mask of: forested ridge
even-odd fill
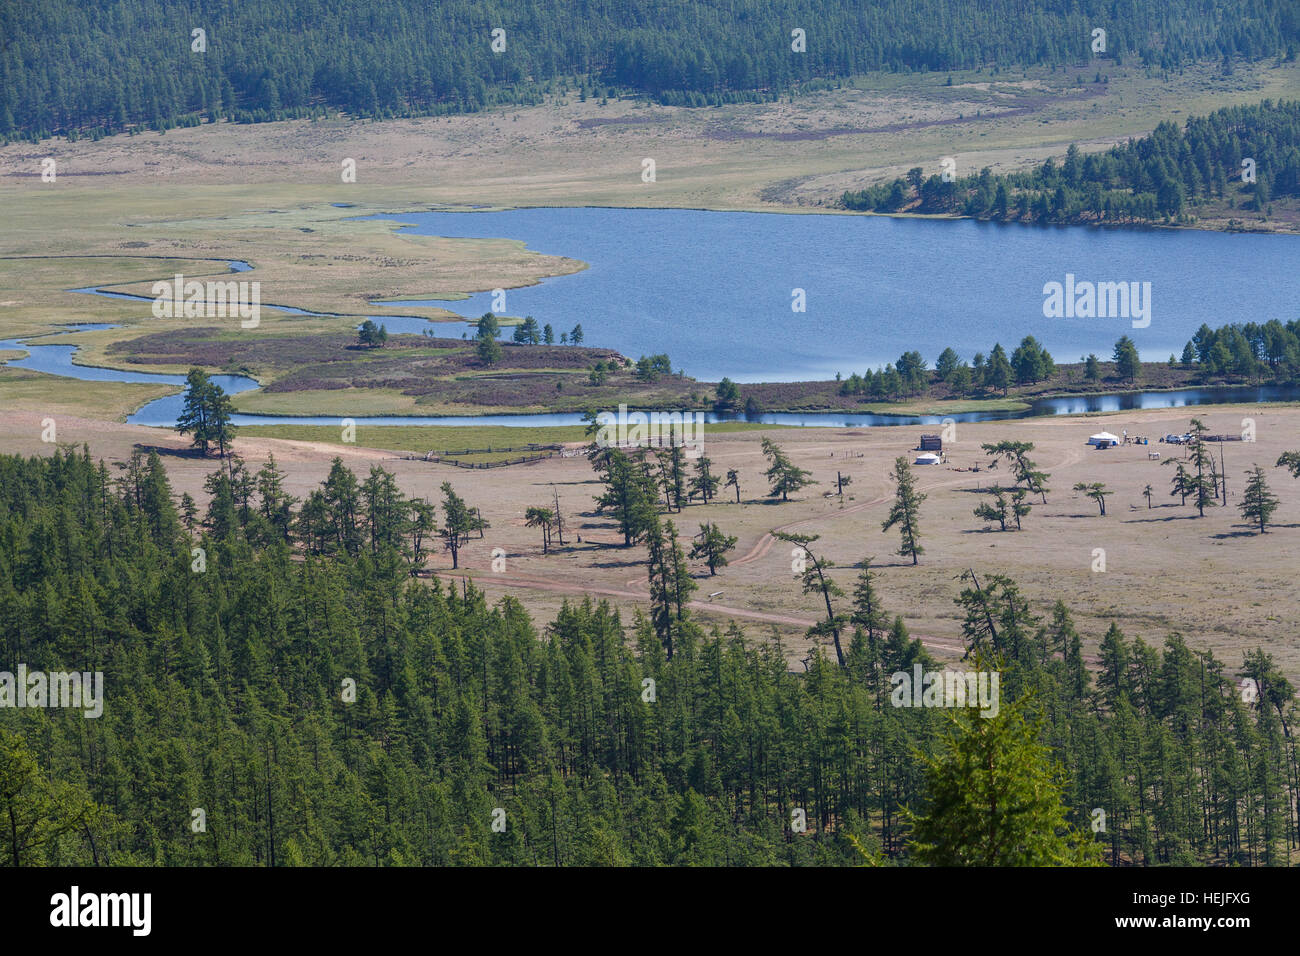
[[[144,126],[160,129],[223,117],[252,122],[310,115],[329,109],[369,118],[479,110],[497,103],[534,103],[548,90],[577,87],[579,96],[624,91],[648,95],[664,103],[699,105],[774,96],[799,84],[828,82],[869,71],[935,71],[1036,64],[1075,65],[1091,59],[1092,30],[1105,29],[1108,62],[1133,59],[1162,70],[1201,60],[1294,56],[1300,20],[1294,4],[1254,0],[1169,0],[1160,4],[1112,4],[1097,0],[867,0],[730,0],[726,3],[637,0],[536,0],[528,4],[446,0],[403,0],[371,6],[340,0],[203,0],[182,6],[159,0],[46,0],[0,4],[0,136],[99,135]],[[205,30],[206,52],[191,52],[192,29]],[[805,32],[805,51],[792,50],[792,29]],[[494,29],[504,30],[504,49],[491,49]]]
[[[115,478],[84,449],[41,457],[0,457],[0,669],[104,671],[103,717],[62,709],[0,709],[0,819],[0,858],[7,864],[772,864],[1053,862],[1286,864],[1297,846],[1294,690],[1263,652],[1250,653],[1244,669],[1259,693],[1243,694],[1239,676],[1173,634],[1158,649],[1110,627],[1094,675],[1064,603],[1040,620],[1012,582],[989,572],[954,594],[975,667],[996,666],[1002,675],[1000,713],[990,720],[973,711],[891,706],[890,673],[932,663],[922,645],[881,604],[869,568],[859,578],[844,666],[816,653],[804,673],[791,673],[774,640],[678,621],[671,660],[645,617],[624,621],[605,604],[570,604],[542,627],[512,598],[490,608],[471,585],[446,586],[415,576],[428,552],[431,502],[407,500],[377,465],[362,482],[337,461],[319,494],[330,507],[295,509],[273,459],[254,475],[230,457],[209,478],[206,508],[183,496],[178,510],[160,458],[136,455]],[[1016,799],[991,816],[973,774],[987,760]],[[994,855],[971,822],[1012,835]],[[505,811],[503,832],[492,831],[495,808]]]
[[[916,167],[906,177],[842,194],[842,204],[848,209],[884,212],[949,213],[993,220],[1072,223],[1188,222],[1206,205],[1268,213],[1273,198],[1300,198],[1300,101],[1264,101],[1258,105],[1227,107],[1202,117],[1190,117],[1182,127],[1171,121],[1161,122],[1149,136],[1133,139],[1102,153],[1084,154],[1072,143],[1062,163],[1050,158],[1030,171],[995,176],[987,166],[977,174],[944,180],[942,174],[927,175]]]

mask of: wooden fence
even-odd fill
[[[460,461],[453,457],[410,455],[400,456],[402,460],[409,460],[448,464],[458,468],[473,469],[488,469],[513,465],[526,464],[544,460],[554,457],[554,451],[548,451],[547,453],[489,462],[470,462]],[[486,453],[485,449],[474,453]],[[467,452],[459,454],[470,454]]]
[[[430,450],[425,457],[440,458],[472,455],[477,454],[506,453],[518,451],[530,452],[543,451],[559,451],[562,446],[558,444],[542,444],[530,443],[522,446],[490,447],[479,449],[447,450]]]

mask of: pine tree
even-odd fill
[[[707,457],[702,455],[695,461],[695,474],[689,481],[690,497],[698,496],[704,504],[708,504],[711,499],[716,495],[719,484],[719,479],[711,473],[711,460]]]
[[[736,495],[736,503],[740,505],[740,492],[738,471],[734,469],[729,469],[726,476],[725,486],[730,487],[734,487]]]
[[[822,596],[827,617],[809,630],[812,635],[831,635],[839,666],[845,667],[845,656],[841,643],[840,632],[847,618],[833,609],[832,597],[843,597],[843,592],[826,573],[835,564],[823,557],[818,557],[808,546],[818,541],[820,536],[774,531],[772,537],[782,541],[795,544],[806,555],[805,568],[801,580],[804,594],[816,593]]]
[[[668,660],[672,660],[688,621],[687,606],[691,595],[698,587],[690,576],[674,525],[671,521],[662,523],[656,517],[645,535],[648,554],[647,567],[650,589],[651,621]]]
[[[177,417],[176,430],[181,434],[191,434],[193,444],[206,456],[211,445],[216,444],[223,460],[235,434],[235,427],[231,422],[233,407],[230,398],[219,385],[213,383],[201,369],[192,368],[187,375],[187,383],[181,412]]]
[[[1073,487],[1074,491],[1083,493],[1087,497],[1091,498],[1098,504],[1100,516],[1105,516],[1105,498],[1114,493],[1107,490],[1105,484],[1100,482],[1089,483],[1085,482],[1077,482]]]
[[[525,522],[527,527],[541,527],[543,536],[543,555],[548,554],[551,536],[551,528],[554,521],[554,513],[548,506],[528,507],[525,514]]]
[[[1279,500],[1270,491],[1261,467],[1257,465],[1250,471],[1246,472],[1248,479],[1242,499],[1238,506],[1244,519],[1248,522],[1258,526],[1260,533],[1266,533],[1267,529],[1266,525],[1279,504]]]
[[[874,645],[879,636],[889,625],[888,615],[884,610],[874,584],[876,574],[870,569],[871,558],[864,558],[862,562],[862,570],[853,591],[853,611],[849,622],[864,630],[870,643]]]
[[[769,464],[765,476],[770,484],[769,496],[774,497],[780,494],[782,502],[788,500],[788,494],[799,490],[809,484],[818,484],[810,479],[810,472],[797,467],[779,447],[765,436],[761,442],[762,451]]]
[[[974,515],[986,521],[998,521],[1001,531],[1006,531],[1006,525],[1008,514],[1008,502],[1002,489],[998,485],[994,485],[990,490],[995,497],[995,503],[981,502],[974,510]]]
[[[487,523],[466,505],[465,501],[457,494],[449,482],[442,482],[441,489],[443,496],[442,510],[444,522],[438,532],[451,556],[454,569],[458,568],[459,555],[466,542],[474,532],[480,532],[487,527]]]
[[[913,476],[906,457],[901,456],[896,459],[891,475],[896,485],[895,502],[888,517],[882,525],[882,533],[897,525],[900,529],[901,543],[897,553],[901,556],[911,556],[914,565],[918,564],[919,555],[925,552],[919,541],[919,506],[928,496],[915,491]]]
[[[618,449],[608,448],[601,450],[601,454],[593,458],[593,468],[600,472],[605,485],[605,491],[595,499],[598,510],[609,512],[618,523],[619,531],[624,537],[625,546],[630,546],[641,539],[649,532],[654,521],[657,498],[656,484],[642,465]]]
[[[728,562],[726,553],[734,549],[738,539],[734,536],[726,536],[715,523],[705,523],[700,525],[700,530],[690,555],[691,559],[703,559],[709,568],[710,576],[715,576],[718,567],[725,566]]]
[[[912,852],[920,863],[942,866],[1100,866],[1100,846],[1069,824],[1062,796],[1062,772],[1048,748],[1038,741],[1042,724],[1026,719],[1024,702],[1003,700],[993,718],[968,708],[952,719],[951,732],[941,740],[939,754],[925,759],[930,802],[925,811],[913,818]]]

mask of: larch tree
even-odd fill
[[[803,552],[805,569],[800,577],[804,594],[819,594],[823,599],[827,618],[810,629],[810,633],[831,637],[839,666],[844,667],[846,662],[841,642],[841,630],[847,619],[844,614],[835,612],[831,598],[844,596],[843,592],[826,573],[835,564],[823,557],[818,557],[808,546],[819,540],[819,536],[773,531],[774,538],[794,545]]]
[[[1063,773],[1048,747],[1040,742],[1041,725],[1027,718],[1024,702],[1003,700],[991,718],[968,706],[951,718],[950,732],[941,740],[938,754],[925,758],[930,801],[924,812],[913,816],[912,851],[919,863],[938,866],[1101,866],[1101,849],[1091,836],[1070,825],[1063,797]]]
[[[780,495],[782,501],[788,500],[788,494],[799,490],[807,485],[818,483],[810,479],[810,472],[799,468],[793,463],[780,447],[765,437],[761,443],[762,451],[769,465],[765,475],[770,484],[769,496],[774,497]]]
[[[895,461],[891,476],[895,482],[895,501],[887,518],[882,525],[882,533],[897,525],[900,530],[901,543],[897,552],[900,556],[911,557],[914,566],[919,563],[919,555],[924,554],[924,548],[920,545],[919,514],[920,505],[928,496],[916,491],[912,472],[906,457],[900,456]]]
[[[690,554],[691,559],[704,560],[709,569],[710,576],[715,576],[718,568],[727,565],[726,553],[735,548],[738,538],[724,534],[716,523],[705,523],[701,525]]]
[[[739,474],[736,469],[728,469],[725,481],[725,487],[734,487],[736,496],[736,503],[740,504],[741,499],[740,497]]]
[[[1260,533],[1266,533],[1268,523],[1279,504],[1279,499],[1272,494],[1267,484],[1263,470],[1258,464],[1250,471],[1246,472],[1247,484],[1241,500],[1238,506],[1244,519],[1249,523],[1258,527]]]
[[[442,510],[444,522],[438,532],[453,560],[453,569],[457,569],[460,552],[471,535],[488,527],[488,523],[465,503],[449,482],[442,482],[441,489],[443,496]]]

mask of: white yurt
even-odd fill
[[[1103,447],[1116,446],[1120,444],[1120,437],[1107,432],[1102,432],[1089,437],[1087,444],[1097,447]]]
[[[937,465],[941,463],[941,459],[939,455],[931,453],[923,453],[916,457],[914,464],[923,465]]]

